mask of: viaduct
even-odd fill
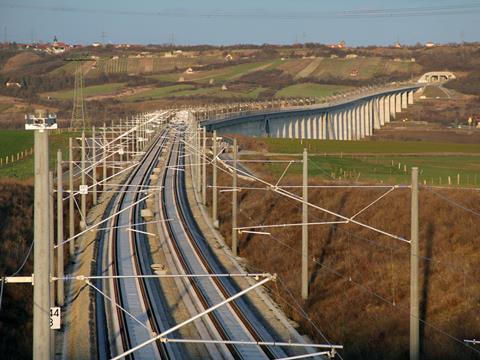
[[[372,135],[374,130],[379,129],[409,105],[413,104],[414,93],[425,85],[419,84],[414,84],[392,89],[380,89],[372,93],[354,96],[336,103],[318,104],[300,108],[275,110],[243,115],[234,115],[224,119],[208,120],[201,123],[209,131],[216,130],[218,134],[241,134],[249,136],[264,136],[278,138],[345,140],[359,140]]]

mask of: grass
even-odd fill
[[[302,84],[297,84],[286,87],[278,91],[275,95],[275,97],[324,97],[332,95],[352,89],[352,87],[348,86],[319,84],[311,83],[300,83]]]
[[[33,146],[33,131],[15,130],[10,130],[6,131],[0,131],[0,141],[2,141],[2,146],[0,149],[0,154],[5,153],[11,154]],[[27,179],[34,176],[34,156],[29,156],[26,158],[0,167],[0,178],[6,178]],[[69,132],[58,134],[54,134],[49,137],[50,163],[50,168],[55,167],[57,149],[61,149],[65,158],[68,148],[68,138],[79,134]],[[7,145],[3,140],[7,141]]]
[[[116,92],[124,87],[126,83],[108,83],[106,84],[96,85],[85,87],[83,91],[85,97],[91,97],[101,95],[111,94]],[[50,92],[41,94],[44,98],[48,96],[52,98],[63,100],[69,100],[73,99],[74,91],[73,89],[69,90],[66,90],[54,92]]]
[[[234,80],[248,73],[260,70],[261,69],[272,69],[279,65],[276,60],[274,61],[267,61],[248,63],[228,66],[217,69],[204,71],[198,71],[191,74],[180,73],[152,75],[151,78],[162,81],[176,81],[181,77],[188,81],[203,83],[208,83],[212,79],[216,82],[226,82]]]
[[[291,318],[299,323],[301,331],[307,333],[316,341],[322,341],[324,336],[346,346],[341,355],[349,359],[376,359],[395,360],[408,356],[409,282],[410,246],[354,224],[309,225],[309,299],[301,304],[302,312],[297,311],[290,303],[300,298],[302,248],[302,231],[300,226],[264,229],[270,234],[243,234],[238,236],[239,253],[246,261],[249,267],[277,274],[280,286],[269,287],[274,298]],[[475,281],[479,242],[474,235],[479,231],[478,217],[423,189],[420,192],[420,267],[421,319],[436,327],[426,326],[422,338],[425,359],[463,359],[474,358],[468,349],[445,336],[445,332],[460,339],[477,323],[475,302],[480,290]],[[410,189],[397,189],[364,211],[361,211],[385,193],[386,189],[330,189],[309,189],[309,202],[348,217],[358,214],[356,221],[405,238],[410,238]],[[302,223],[302,205],[270,191],[242,190],[238,215],[240,226],[257,226],[263,224]],[[479,211],[478,192],[465,190],[435,190],[468,209]],[[231,244],[231,196],[219,194],[220,230],[227,244]],[[338,219],[310,207],[309,222],[323,222]],[[301,185],[301,177],[286,175],[281,184]],[[231,179],[222,173],[219,177],[219,185],[231,186]],[[321,336],[309,322],[311,318],[316,324],[325,324]],[[317,179],[312,179],[312,184],[324,184]]]
[[[297,139],[286,139],[262,138],[261,141],[264,142],[269,152],[278,153],[301,153],[306,146],[310,153],[315,153],[319,154],[326,153],[334,153],[387,154],[419,154],[430,153],[434,154],[451,153],[480,154],[480,144],[474,144],[446,143],[411,141],[340,141],[310,140],[302,142]]]
[[[211,96],[223,98],[243,98],[256,99],[265,89],[261,87],[254,88],[244,92],[236,91],[225,90],[225,91],[218,87],[210,87],[206,88],[201,88],[176,92],[173,94],[175,97],[188,96]]]
[[[195,86],[187,84],[178,84],[180,85],[175,85],[152,89],[141,92],[131,96],[125,97],[121,100],[128,102],[146,100],[152,100],[169,97],[173,98],[176,97],[201,96],[209,96],[221,98],[235,98],[256,99],[265,89],[261,87],[254,88],[244,92],[227,90],[223,91],[220,87],[205,87],[195,88]]]
[[[317,176],[323,179],[338,179],[354,181],[397,184],[410,182],[410,168],[416,166],[420,168],[419,178],[422,183],[438,185],[448,185],[450,176],[451,185],[457,185],[457,176],[460,175],[460,186],[480,186],[480,144],[470,144],[395,141],[329,141],[311,140],[303,144],[298,140],[263,138],[257,141],[261,142],[268,152],[285,154],[289,159],[288,154],[300,154],[304,148],[308,148],[310,163],[309,172],[311,176]],[[280,176],[284,169],[284,165],[270,164],[269,169],[276,177]],[[289,172],[301,175],[301,165],[295,164],[290,167]],[[247,149],[254,149],[257,145],[246,145]]]
[[[0,155],[5,161],[5,157],[22,151],[33,147],[33,131],[19,130],[0,130]]]
[[[122,98],[122,100],[128,102],[147,99],[155,99],[170,96],[174,93],[184,90],[194,89],[194,85],[182,84],[178,84],[180,85],[175,85],[155,88],[143,91],[133,95]]]
[[[452,185],[457,185],[457,175],[460,174],[459,186],[480,186],[480,156],[367,156],[363,157],[353,156],[325,156],[309,156],[309,175],[323,179],[333,179],[391,184],[409,184],[411,177],[410,169],[415,166],[419,167],[419,178],[421,183],[437,185],[448,185],[449,176]],[[269,169],[276,176],[281,176],[286,164],[281,165],[274,163],[269,165]],[[288,168],[289,173],[298,175],[302,174],[302,165],[297,163]]]

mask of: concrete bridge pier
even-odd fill
[[[378,130],[376,129],[380,129],[381,123],[380,115],[380,111],[379,110],[380,106],[379,102],[380,102],[378,98],[377,98],[373,100],[372,99],[373,111],[373,129]]]
[[[393,94],[391,95],[390,96],[390,114],[392,120],[396,119],[396,96],[397,95]]]
[[[328,121],[328,113],[323,113],[321,117],[321,132],[322,134],[321,139],[326,140],[328,137],[327,123]]]
[[[396,95],[395,104],[395,111],[396,113],[400,113],[402,110],[402,98],[401,93],[397,93]]]
[[[342,116],[342,112],[341,110],[337,110],[336,112],[335,110],[335,119],[336,117],[335,125],[336,125],[334,133],[334,140],[341,140],[342,123],[341,122]]]
[[[332,140],[338,140],[338,131],[339,125],[338,127],[339,119],[339,115],[337,111],[334,111],[333,114],[333,125]]]
[[[373,112],[373,100],[369,100],[368,103],[367,112],[368,110],[368,116],[367,121],[368,119],[367,126],[367,136],[371,136],[373,133],[373,125],[375,120]]]
[[[380,123],[380,126],[384,126],[385,124],[385,99],[386,98],[382,97],[378,99],[378,107]]]
[[[389,123],[390,121],[390,108],[391,110],[390,101],[391,97],[387,95],[387,96],[384,97],[384,112],[385,110],[384,117],[385,123]]]
[[[334,125],[333,127],[334,118],[333,113],[328,113],[327,116],[327,140],[333,140],[334,138]]]
[[[348,110],[343,110],[342,113],[342,135],[341,140],[347,140],[348,136],[347,135],[348,124],[347,120],[348,120],[347,114]]]
[[[349,108],[347,111],[347,120],[348,118],[347,125],[347,140],[352,140],[353,138],[352,133],[353,135],[354,121],[354,110],[353,108]]]
[[[408,94],[407,92],[403,92],[401,95],[402,99],[402,104],[401,108],[404,109],[406,109],[408,106]]]
[[[368,106],[367,102],[362,103],[361,119],[360,126],[361,124],[360,134],[360,138],[363,139],[366,135],[366,129],[368,122]]]
[[[414,91],[409,91],[408,94],[408,104],[411,105],[414,103]]]
[[[354,117],[355,121],[354,132],[354,136],[355,140],[360,140],[360,124],[361,118],[360,113],[361,109],[361,105],[356,105],[355,108],[355,115]]]

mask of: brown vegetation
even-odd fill
[[[2,69],[3,72],[8,72],[21,68],[26,65],[33,63],[39,60],[40,58],[39,56],[31,52],[23,52],[9,58],[7,62],[5,64]]]
[[[240,255],[246,259],[251,270],[279,273],[279,281],[270,287],[271,294],[282,306],[288,315],[300,323],[302,330],[319,342],[325,342],[322,335],[297,310],[302,308],[331,342],[345,344],[344,357],[350,359],[403,359],[408,356],[409,302],[409,262],[410,250],[408,244],[379,234],[353,224],[311,226],[309,233],[309,252],[310,296],[307,302],[300,301],[300,255],[301,227],[270,229],[272,236],[246,234],[239,236]],[[477,310],[480,293],[478,282],[478,254],[480,243],[474,236],[480,232],[479,212],[480,194],[474,191],[450,190],[436,190],[440,195],[422,188],[420,198],[421,298],[421,318],[426,321],[421,327],[422,349],[425,359],[471,359],[478,355],[460,342],[477,335],[480,317]],[[239,226],[301,222],[301,205],[269,191],[241,190],[240,201]],[[410,239],[410,197],[408,189],[396,191],[360,215],[356,220],[405,238]],[[346,216],[351,216],[378,197],[385,190],[334,189],[312,190],[308,199],[313,203]],[[231,196],[226,193],[219,193],[220,229],[229,244],[231,239]],[[311,208],[308,221],[330,221],[336,218]],[[477,213],[474,214],[451,205],[439,196],[447,196]],[[232,180],[221,174],[219,184],[230,186]],[[301,184],[300,178],[289,178],[284,184]],[[256,169],[268,178],[268,174],[260,164]],[[312,178],[310,184],[319,184]],[[459,343],[449,336],[461,339]]]
[[[0,276],[12,275],[17,270],[24,260],[33,239],[33,185],[29,182],[21,182],[5,180],[0,183]],[[0,316],[0,347],[3,359],[30,359],[32,343],[32,308],[33,287],[26,284],[16,284],[14,285],[5,285],[4,294]],[[20,274],[31,275],[33,268],[33,256],[30,256]]]

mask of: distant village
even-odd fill
[[[58,40],[56,35],[51,43],[26,43],[6,42],[0,43],[0,48],[5,48],[15,46],[17,49],[32,50],[36,52],[49,54],[52,55],[60,55],[74,49],[79,49],[88,47],[99,48],[106,45],[99,42],[94,42],[88,45],[80,44],[70,44]],[[107,44],[116,49],[130,49],[128,50],[142,49],[146,47],[146,45],[134,44]],[[327,44],[326,46],[332,49],[346,49],[348,48],[345,41],[341,41],[335,44]],[[183,54],[182,50],[173,50],[164,54],[165,57],[176,57]],[[422,45],[426,48],[431,48],[438,45],[432,42],[428,42]],[[395,48],[402,48],[407,47],[397,42],[392,46]],[[148,52],[140,52],[138,57],[143,57],[149,54]],[[232,58],[228,58],[227,60],[232,60]]]

